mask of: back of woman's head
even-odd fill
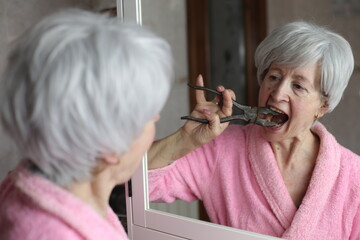
[[[338,104],[348,83],[354,68],[354,59],[350,45],[343,37],[325,28],[312,23],[302,21],[298,21],[284,25],[276,29],[269,34],[258,47],[255,54],[255,64],[257,68],[257,75],[260,85],[271,64],[275,63],[294,68],[304,67],[311,64],[318,64],[320,69],[321,77],[321,92],[327,99],[328,107],[328,112],[331,112]]]
[[[122,23],[116,18],[75,9],[71,9],[48,16],[26,32],[17,42],[10,54],[1,89],[0,111],[2,124],[5,130],[15,141],[24,158],[29,159],[45,175],[59,185],[68,185],[76,181],[82,181],[91,177],[91,172],[98,163],[96,159],[104,154],[115,153],[122,156],[142,131],[145,124],[161,111],[169,92],[173,76],[171,51],[169,46],[165,41],[149,31],[137,25]]]

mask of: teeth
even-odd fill
[[[270,109],[275,111],[276,112],[283,114],[287,114],[281,110],[274,107],[269,107]]]
[[[268,107],[272,110],[279,113],[281,115],[277,116],[271,116],[270,121],[276,123],[278,127],[279,126],[285,123],[289,118],[287,114],[281,110],[274,107]]]

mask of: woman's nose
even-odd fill
[[[272,96],[274,100],[279,101],[287,101],[289,98],[289,87],[286,81],[282,80],[284,81],[280,81],[275,85],[274,85],[272,89],[271,96]]]

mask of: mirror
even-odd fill
[[[323,0],[318,1],[304,0],[291,0],[287,1],[277,0],[269,1],[252,1],[264,4],[265,9],[266,31],[270,31],[276,27],[285,23],[301,19],[308,20],[327,26],[344,36],[352,46],[355,57],[356,66],[352,78],[341,102],[333,112],[324,117],[321,121],[342,145],[360,155],[360,146],[357,139],[360,134],[360,128],[354,128],[357,124],[357,120],[360,115],[360,109],[358,105],[360,98],[360,82],[354,80],[360,78],[360,43],[357,38],[360,34],[360,12],[359,1]],[[142,0],[142,24],[148,27],[169,41],[173,49],[175,60],[175,77],[176,81],[169,99],[168,103],[161,114],[161,118],[157,126],[157,138],[161,138],[170,134],[180,127],[184,123],[180,120],[180,116],[187,115],[191,109],[191,98],[185,82],[194,80],[188,68],[188,54],[187,5],[187,0]],[[225,81],[230,73],[234,75],[230,79],[241,79],[237,82],[241,86],[223,85],[233,88],[239,88],[238,97],[239,101],[253,106],[254,102],[246,95],[251,95],[245,82],[240,80],[250,77],[241,75],[245,72],[249,73],[245,65],[240,65],[239,69],[220,69],[220,63],[211,66],[209,72],[202,73],[216,83],[216,74],[224,70],[218,79]],[[150,208],[201,220],[201,205],[198,201],[190,204],[178,201],[172,204],[166,204],[150,203]],[[250,1],[232,0],[234,1],[226,1],[224,9],[232,13],[236,10],[230,6],[246,6]],[[253,53],[244,52],[244,48],[238,47],[236,54],[243,57]],[[220,60],[229,59],[230,54],[223,50]],[[220,8],[216,8],[216,14],[221,15]],[[239,19],[237,27],[244,23]],[[210,6],[212,1],[205,1]],[[239,46],[241,46],[241,40],[239,38]],[[219,72],[211,72],[215,70]]]

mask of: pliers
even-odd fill
[[[239,109],[243,111],[244,113],[240,115],[233,115],[228,117],[220,118],[220,123],[228,122],[234,120],[242,120],[248,123],[254,123],[263,126],[279,126],[281,123],[273,122],[271,121],[272,117],[268,117],[269,115],[276,116],[282,114],[267,107],[253,107],[242,105],[234,100],[232,100],[234,106]],[[189,87],[194,89],[207,91],[213,93],[222,97],[222,93],[210,88],[192,85],[188,83]],[[210,122],[206,119],[197,118],[190,116],[184,116],[180,118],[184,120],[189,120],[207,124]]]

